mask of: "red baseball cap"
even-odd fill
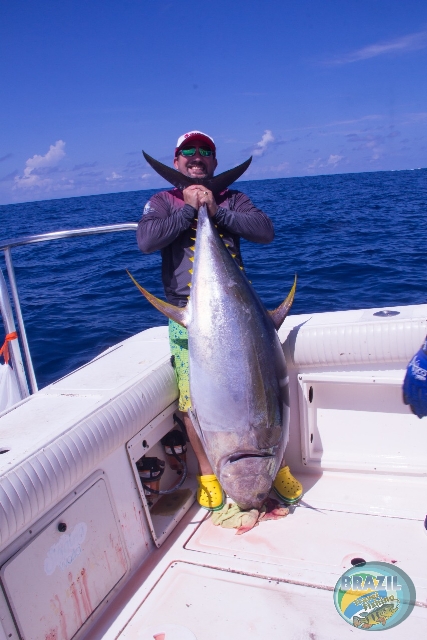
[[[211,148],[215,155],[216,152],[216,147],[213,139],[208,135],[202,132],[198,131],[191,131],[186,133],[179,137],[177,143],[175,151],[175,157],[180,149],[185,144],[198,141],[202,143]]]

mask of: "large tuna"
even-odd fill
[[[277,332],[292,304],[296,282],[285,301],[275,311],[267,312],[253,288],[228,251],[203,205],[199,210],[191,294],[188,304],[183,308],[173,306],[154,297],[134,281],[145,297],[158,309],[188,329],[190,390],[192,406],[190,414],[213,469],[225,491],[242,509],[259,508],[267,497],[281,462],[288,439],[289,421],[289,399],[287,367]]]

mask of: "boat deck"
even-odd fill
[[[409,496],[407,482],[365,475],[356,499],[354,495],[355,477],[324,473],[323,476],[306,476],[301,478],[308,489],[301,504],[293,508],[287,517],[278,521],[267,521],[240,537],[232,530],[213,526],[207,513],[195,505],[160,549],[156,550],[91,633],[92,639],[149,640],[200,639],[206,640],[244,638],[334,639],[351,637],[358,632],[339,617],[333,602],[333,587],[354,558],[392,563],[404,570],[416,584],[417,606],[404,622],[388,631],[387,638],[424,637],[427,627],[427,554],[419,554],[427,545],[424,524],[425,513],[419,510],[426,493],[427,479],[412,479]]]
[[[416,606],[408,618],[388,632],[387,638],[425,638],[427,627],[427,538],[424,522],[427,511],[427,430],[402,402],[401,389],[405,366],[425,335],[427,306],[399,308],[398,317],[375,317],[375,309],[288,318],[281,335],[289,368],[291,404],[290,440],[286,450],[287,462],[306,490],[302,501],[282,520],[265,522],[242,536],[213,525],[208,514],[194,503],[196,463],[189,450],[186,500],[172,516],[148,506],[135,463],[144,454],[165,457],[159,440],[174,427],[177,393],[165,327],[149,329],[113,347],[83,367],[27,399],[0,416],[0,429],[3,447],[0,468],[0,640],[146,640],[232,640],[243,638],[342,640],[360,632],[342,619],[334,606],[333,588],[355,558],[394,564],[408,574],[416,586]],[[176,475],[166,467],[162,488],[176,484]]]

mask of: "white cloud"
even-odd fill
[[[364,132],[362,133],[355,133],[347,135],[347,139],[349,143],[354,144],[353,150],[367,150],[371,154],[370,158],[370,162],[378,160],[382,157],[384,145],[386,138],[384,134],[373,134]],[[399,135],[399,132],[394,132],[398,135]],[[390,133],[389,135],[386,137],[390,137]]]
[[[65,141],[59,140],[54,144],[56,145],[51,145],[48,152],[44,156],[36,155],[26,161],[26,168],[24,174],[36,168],[56,165],[65,155],[64,146],[65,148]]]
[[[321,158],[318,158],[314,160],[309,164],[307,165],[307,169],[310,170],[314,170],[320,168],[318,167],[323,167],[322,161]]]
[[[27,160],[23,175],[15,177],[14,185],[14,189],[42,187],[47,188],[51,187],[53,180],[47,176],[56,170],[58,164],[65,155],[64,146],[65,148],[65,142],[59,139],[54,145],[50,145],[48,152],[43,156],[37,154]]]
[[[334,167],[343,159],[343,156],[339,155],[335,155],[331,154],[328,159],[327,161],[327,165]]]
[[[107,182],[108,181],[114,181],[119,180],[123,178],[123,176],[119,174],[114,171],[113,171],[111,175],[112,176],[106,177]]]
[[[290,162],[284,161],[279,164],[275,165],[258,166],[258,165],[254,168],[248,171],[248,175],[252,175],[257,176],[263,174],[272,174],[277,173],[284,174],[282,173],[290,174]]]
[[[316,158],[309,163],[306,168],[310,171],[314,171],[326,168],[335,169],[340,162],[346,157],[341,155],[335,154],[330,154],[329,158],[326,159],[319,157]]]
[[[265,130],[265,131],[260,141],[255,144],[251,154],[254,156],[263,156],[267,148],[267,146],[275,140],[271,130]]]
[[[425,48],[427,45],[427,31],[423,31],[411,34],[386,42],[377,43],[364,47],[332,60],[327,61],[326,64],[337,65],[350,63],[368,59],[388,54],[418,50]]]

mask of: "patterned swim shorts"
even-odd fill
[[[170,348],[173,359],[173,364],[179,390],[179,411],[187,412],[191,407],[189,383],[189,370],[188,347],[188,334],[186,329],[172,320],[169,320],[169,334]]]

